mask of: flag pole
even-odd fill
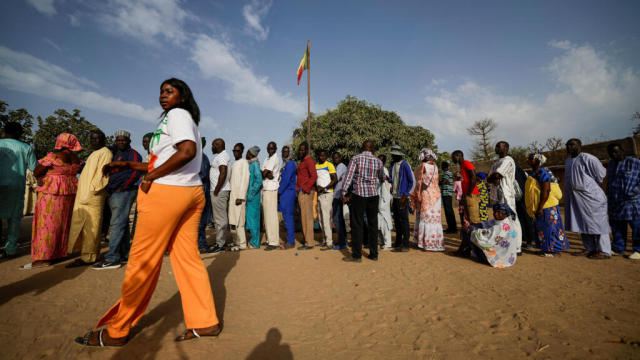
[[[308,101],[308,106],[307,127],[307,136],[308,150],[310,154],[311,152],[311,144],[310,137],[311,133],[310,126],[310,40],[308,40],[307,49],[308,49],[307,60],[307,69]]]

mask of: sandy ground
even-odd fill
[[[519,257],[514,267],[502,270],[440,253],[425,253],[414,250],[404,253],[381,252],[378,263],[365,259],[361,264],[344,263],[339,251],[322,252],[315,249],[310,251],[289,250],[268,252],[257,250],[202,256],[212,281],[218,315],[224,319],[225,327],[221,337],[178,343],[172,340],[184,330],[180,298],[168,258],[165,258],[160,280],[147,312],[134,330],[134,338],[125,347],[103,349],[81,347],[73,342],[74,337],[87,331],[119,296],[124,269],[96,271],[85,268],[65,269],[64,262],[48,268],[19,272],[18,266],[30,261],[27,255],[0,263],[0,359],[223,359],[509,359],[625,359],[640,358],[640,346],[627,343],[640,340],[640,263],[619,257],[601,262],[567,255],[550,259],[529,253]],[[459,244],[458,235],[447,237],[447,249],[453,249]],[[572,252],[582,248],[580,242],[572,236]],[[24,233],[28,234],[29,218],[25,218]]]

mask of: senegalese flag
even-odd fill
[[[309,48],[308,44],[304,54],[304,55],[300,63],[299,67],[297,71],[297,81],[298,85],[300,84],[300,80],[304,70],[308,70],[309,66]]]

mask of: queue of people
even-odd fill
[[[579,139],[568,140],[564,193],[549,168],[545,168],[546,156],[536,152],[528,157],[532,172],[526,175],[509,154],[509,144],[502,140],[495,145],[498,158],[487,175],[478,172],[459,149],[451,154],[460,171],[454,176],[443,161],[441,177],[435,152],[425,147],[419,154],[420,165],[413,171],[400,146],[391,147],[391,165],[385,168],[386,154],[377,154],[373,141],[363,141],[361,152],[344,165],[340,154],[316,150],[317,164],[309,154],[309,144],[302,142],[296,150],[298,163],[292,158],[293,149],[285,145],[279,158],[275,141],[266,145],[268,156],[262,166],[258,160],[259,146],[251,146],[246,152],[243,143],[233,145],[233,165],[222,138],[213,139],[211,161],[202,153],[206,142],[198,130],[200,111],[188,85],[175,77],[161,83],[159,102],[163,110],[157,130],[144,136],[143,143],[148,154],[145,160],[132,148],[130,134],[122,130],[115,132],[115,149],[105,147],[106,134],[94,129],[90,137],[91,154],[84,163],[75,154],[83,148],[76,137],[68,132],[58,135],[53,151],[37,161],[31,147],[19,141],[23,131],[19,123],[7,122],[1,142],[0,217],[9,221],[7,240],[0,257],[14,257],[24,203],[26,170],[32,170],[38,183],[31,242],[31,262],[20,268],[25,270],[47,266],[70,255],[81,254],[66,267],[90,266],[97,271],[127,266],[120,299],[101,317],[94,330],[75,340],[85,346],[121,346],[128,341],[130,329],[142,317],[158,281],[163,255],[169,255],[180,292],[187,329],[175,341],[181,341],[219,335],[224,325],[217,317],[209,277],[199,254],[261,248],[261,224],[264,219],[266,251],[295,247],[296,199],[302,232],[298,250],[346,250],[350,244],[351,252],[343,261],[362,263],[363,246],[368,247],[367,259],[378,261],[379,251],[408,252],[410,247],[409,211],[416,214],[413,237],[416,248],[422,251],[444,251],[444,234],[459,231],[451,204],[454,194],[459,204],[461,245],[452,255],[470,257],[498,268],[514,266],[530,227],[543,257],[553,257],[570,248],[558,205],[564,196],[566,230],[579,233],[586,249],[580,253],[591,259],[607,259],[625,252],[628,225],[632,230],[632,260],[640,260],[640,160],[626,156],[620,144],[608,144],[610,160],[607,170],[595,156],[584,153]],[[105,202],[110,210],[109,249],[102,261],[98,261],[100,230]],[[210,246],[203,229],[212,219],[216,229],[215,241]],[[280,240],[278,211],[282,216],[287,235],[284,243]],[[318,217],[322,239],[317,242],[314,235],[314,212]],[[135,202],[135,216],[132,242],[128,217]],[[444,206],[447,228],[443,231],[441,210]],[[392,220],[396,230],[395,242],[391,237]],[[352,240],[347,244],[347,218]],[[493,220],[488,217],[488,208],[493,209]],[[333,228],[337,234],[337,243],[333,242]],[[606,191],[600,187],[606,176]],[[613,242],[608,240],[612,228]]]
[[[352,247],[369,246],[369,258],[377,259],[378,249],[404,253],[410,249],[409,212],[416,213],[412,241],[416,248],[425,251],[444,251],[444,235],[458,232],[452,205],[454,195],[458,201],[461,224],[461,244],[454,255],[466,257],[476,254],[473,232],[492,226],[488,210],[490,204],[506,204],[510,211],[502,211],[513,230],[516,253],[520,255],[526,233],[521,224],[531,223],[534,240],[526,240],[527,246],[535,242],[543,257],[553,257],[570,248],[566,230],[580,233],[585,249],[579,253],[593,259],[605,259],[624,252],[628,225],[632,228],[633,247],[632,260],[640,257],[640,232],[638,196],[639,159],[625,157],[621,145],[614,143],[607,148],[611,159],[607,170],[593,155],[582,153],[579,139],[569,139],[564,192],[551,171],[544,167],[547,158],[541,153],[530,154],[528,160],[531,170],[521,181],[517,178],[519,166],[508,154],[509,144],[501,140],[495,147],[498,158],[487,175],[476,170],[459,149],[452,153],[453,162],[461,169],[454,177],[447,162],[441,162],[442,176],[436,163],[437,155],[429,148],[420,152],[420,165],[413,172],[400,146],[394,145],[390,152],[392,161],[387,169],[385,153],[375,157],[373,143],[365,142],[362,153],[353,157],[347,167],[339,153],[331,154],[333,164],[326,149],[316,151],[317,164],[308,153],[308,145],[302,142],[297,149],[299,165],[293,160],[291,147],[284,146],[279,157],[275,141],[267,144],[268,155],[262,166],[257,158],[261,148],[254,146],[245,151],[242,143],[235,144],[232,151],[235,160],[232,165],[224,139],[218,138],[212,141],[212,162],[203,153],[199,174],[206,203],[198,227],[199,253],[215,253],[264,247],[268,251],[295,247],[296,198],[302,232],[299,249],[343,250],[347,248],[347,223],[351,226]],[[117,131],[114,152],[105,146],[105,134],[95,129],[90,135],[91,154],[84,163],[75,154],[82,146],[73,134],[63,133],[58,136],[54,150],[36,163],[31,148],[18,141],[21,130],[17,124],[9,123],[2,143],[20,156],[15,166],[20,174],[31,168],[38,179],[38,199],[35,210],[32,239],[32,262],[21,268],[26,269],[50,266],[52,262],[74,254],[81,255],[66,267],[90,266],[97,270],[118,268],[127,263],[131,238],[129,217],[146,164],[154,162],[150,152],[145,162],[131,146],[130,133]],[[15,207],[2,207],[9,224],[3,257],[15,255],[16,221],[22,215],[20,192],[11,190],[6,196]],[[100,226],[105,205],[110,209],[109,250],[99,262]],[[126,168],[103,175],[103,169],[113,162],[140,162],[140,169]],[[24,187],[24,176],[6,179],[5,189]],[[209,246],[204,228],[213,221],[216,230],[215,241]],[[278,213],[282,216],[287,238],[280,240]],[[317,244],[314,235],[314,215],[319,223],[321,239]],[[154,143],[155,133],[148,133],[143,140],[146,149]],[[564,225],[559,207],[564,196],[566,217]],[[361,250],[352,249],[352,260],[362,257]],[[445,214],[447,229],[442,229],[441,208]],[[600,186],[606,175],[609,180],[605,192]],[[136,226],[138,212],[136,208],[133,230]],[[333,242],[333,231],[337,232],[337,242]],[[226,241],[229,229],[233,239]],[[613,243],[609,239],[610,228],[613,234]],[[395,225],[395,240],[391,235]],[[203,136],[201,146],[207,143]],[[261,223],[265,230],[262,238]]]

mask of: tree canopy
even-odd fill
[[[336,109],[330,109],[320,116],[311,115],[311,147],[313,152],[319,149],[327,150],[331,154],[337,151],[346,159],[361,152],[362,145],[365,140],[372,140],[377,150],[375,154],[388,154],[392,145],[397,144],[401,146],[408,162],[413,166],[419,164],[418,156],[422,148],[428,147],[437,152],[433,134],[428,130],[420,126],[407,126],[395,112],[383,110],[378,106],[352,96],[347,95],[345,99],[340,101]],[[295,150],[299,144],[306,140],[307,130],[307,122],[305,118],[293,132],[292,141]]]
[[[81,158],[86,159],[91,152],[89,140],[90,138],[90,131],[99,128],[80,115],[80,110],[76,109],[71,113],[63,109],[57,109],[54,113],[43,120],[41,117],[37,117],[38,125],[38,129],[35,134],[34,139],[34,149],[37,157],[41,158],[54,149],[56,138],[59,134],[66,132],[75,135],[84,149],[77,155]],[[107,136],[107,145],[113,143],[113,136]]]
[[[31,144],[33,140],[33,134],[31,128],[33,124],[33,117],[26,109],[22,108],[14,110],[9,110],[7,113],[8,104],[0,99],[0,129],[4,128],[5,124],[9,122],[16,122],[22,125],[23,129],[23,134],[20,140],[26,143]]]

